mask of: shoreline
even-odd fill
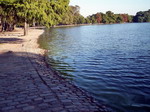
[[[72,24],[68,25],[59,25],[53,26],[53,28],[57,28],[68,27],[83,26],[95,25],[93,24]]]
[[[47,60],[47,53],[48,51],[46,49],[40,48],[40,44],[39,46],[38,40],[40,37],[44,32],[44,28],[42,28],[42,32],[43,30],[42,34],[37,37],[39,38],[36,38],[36,43],[38,47],[38,49],[40,49],[40,52],[37,52],[44,57],[42,58],[44,59],[40,60],[44,62],[44,66],[45,66],[51,71],[49,72],[59,78],[59,80],[63,80],[64,81],[68,84],[69,84],[74,88],[82,93],[82,95],[88,99],[90,99],[92,103],[96,105],[103,110],[105,112],[112,112],[111,108],[108,106],[109,107],[105,107],[107,106],[99,103],[98,102],[98,101],[91,96],[87,91],[83,89],[78,87],[78,86],[74,84],[69,80],[68,80],[61,75],[57,70],[49,65],[46,60]],[[49,83],[47,82],[45,81],[45,83]],[[43,79],[44,81],[44,78]]]
[[[85,90],[81,88],[80,88],[74,84],[69,80],[63,77],[59,71],[58,71],[54,68],[49,65],[51,64],[48,64],[46,60],[48,60],[47,54],[48,52],[48,50],[44,49],[39,47],[40,45],[38,43],[37,41],[38,47],[40,49],[41,49],[42,52],[38,53],[43,56],[43,60],[45,64],[46,67],[51,70],[51,73],[58,76],[59,78],[65,81],[73,86],[83,92],[84,95],[85,93],[85,96],[90,97],[88,98],[92,99],[92,101],[98,104],[98,102]],[[38,39],[41,37],[38,37],[37,40],[38,41]]]
[[[53,28],[57,28],[68,27],[73,27],[80,26],[84,26],[97,25],[109,25],[122,24],[133,24],[131,23],[125,22],[127,23],[107,23],[109,24],[101,23],[97,23],[91,24],[93,23],[85,24],[77,24],[63,25],[59,25],[53,26]]]
[[[61,75],[61,73],[54,68],[52,67],[51,66],[49,63],[48,64],[46,60],[49,58],[47,56],[48,50],[44,49],[45,48],[40,48],[40,47],[39,43],[37,41],[38,46],[39,44],[38,48],[39,48],[44,52],[40,54],[44,57],[43,60],[44,62],[46,67],[50,70],[52,74],[57,76],[57,78],[58,76],[60,80],[64,80],[65,82],[69,84],[74,88],[76,88],[76,90],[79,90],[82,94],[83,96],[91,100],[91,102],[92,102],[97,105],[102,112],[113,112],[113,110],[110,106],[105,104],[101,101],[98,102],[89,92],[84,89],[81,88],[76,85],[68,79],[67,79]],[[84,25],[76,25],[79,26],[86,26]],[[38,41],[38,39],[41,37],[38,37],[37,40]],[[73,26],[68,26],[71,27],[75,27]],[[95,24],[90,24],[93,25]],[[64,27],[66,27],[65,25]],[[91,110],[90,112],[92,112]]]
[[[31,99],[27,105],[26,106],[28,107],[18,107],[18,101],[13,108],[9,108],[4,106],[0,107],[0,111],[2,111],[6,109],[10,110],[17,109],[21,109],[21,112],[23,112],[27,109],[32,110],[41,109],[43,108],[39,106],[41,105],[47,105],[47,109],[51,109],[55,108],[55,111],[58,112],[61,110],[69,111],[69,110],[81,112],[81,111],[94,112],[96,111],[111,112],[111,109],[102,104],[100,104],[95,100],[85,91],[79,88],[65,79],[61,76],[48,65],[45,60],[46,50],[39,48],[39,46],[37,42],[40,35],[44,34],[44,29],[30,29],[29,31],[29,35],[27,36],[22,36],[23,34],[23,30],[19,28],[19,31],[13,32],[12,33],[8,35],[4,35],[0,34],[0,42],[3,44],[0,44],[0,60],[4,60],[6,61],[2,63],[2,66],[5,66],[5,64],[10,63],[10,65],[6,68],[4,68],[0,69],[0,73],[6,74],[5,77],[10,77],[4,79],[3,78],[4,82],[11,82],[14,80],[9,80],[11,76],[7,76],[7,74],[14,74],[16,78],[16,82],[23,84],[24,78],[22,77],[28,77],[26,83],[30,83],[22,86],[18,85],[12,86],[11,89],[14,88],[12,92],[16,90],[15,88],[17,88],[21,89],[21,93],[15,93],[18,94],[15,98],[13,94],[8,96],[4,94],[4,99],[5,97],[8,99],[14,97],[16,100],[17,98],[20,103],[20,100],[23,102],[25,100],[24,97],[28,98],[26,99]],[[30,86],[30,85],[36,90],[35,94],[33,90],[29,88],[27,90],[30,94],[33,93],[33,97],[28,96],[28,94],[26,94],[26,89],[22,89],[22,88]],[[9,86],[5,83],[0,87],[6,86],[9,92],[10,89]],[[52,101],[51,99],[55,100],[55,105],[51,105]],[[45,97],[45,96],[49,95],[52,97],[50,99]],[[36,102],[34,101],[38,99],[40,104],[37,105],[37,100]],[[18,96],[21,95],[22,100],[21,98],[19,101]],[[11,105],[12,102],[8,102],[8,105]],[[21,76],[17,73],[22,73],[22,75]],[[0,92],[1,90],[3,93],[3,89],[0,88]],[[9,57],[8,60],[4,57]],[[22,96],[22,93],[26,95]],[[36,93],[37,95],[35,100],[35,97]],[[9,70],[6,69],[9,68]],[[18,76],[15,75],[18,74]],[[13,72],[16,71],[15,73]],[[44,91],[44,96],[43,94]]]
[[[57,25],[50,28],[62,28],[65,27],[63,28],[67,27],[71,27],[84,26],[97,25],[109,25],[122,24],[137,24],[150,23],[150,22],[145,22],[141,23],[135,22],[129,22],[131,23],[127,22],[123,22],[125,23],[111,23],[107,24],[103,23],[99,23],[91,24],[93,23],[87,24],[78,24],[64,25]]]

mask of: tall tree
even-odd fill
[[[63,16],[63,18],[61,22],[60,21],[61,26],[63,24],[67,25],[68,24],[81,24],[85,23],[85,19],[80,13],[80,7],[76,5],[77,6],[69,6],[68,11],[66,11],[66,12]]]
[[[109,11],[108,12],[107,10],[106,15],[108,19],[109,23],[115,23],[116,20],[114,19],[116,19],[113,12]]]

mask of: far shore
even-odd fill
[[[94,25],[92,24],[72,24],[68,25],[57,25],[53,26],[54,28],[61,27],[70,27],[79,26],[83,26]]]
[[[68,27],[83,26],[87,26],[94,25],[107,25],[120,24],[130,24],[125,22],[123,23],[111,23],[107,24],[101,23],[97,23],[91,24],[93,23],[85,24],[77,24],[63,25],[58,25],[52,26],[55,28]]]

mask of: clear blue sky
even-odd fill
[[[83,16],[87,17],[86,16],[97,13],[98,12],[102,12],[104,13],[109,10],[114,12],[115,13],[127,13],[133,15],[137,14],[136,13],[136,12],[141,11],[145,11],[149,9],[150,9],[150,0],[70,0],[70,5],[79,5],[81,9],[80,8],[80,12]]]

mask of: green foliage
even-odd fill
[[[128,21],[129,23],[133,22],[133,16],[128,15]]]
[[[39,24],[44,25],[48,27],[58,24],[61,21],[64,14],[68,9],[69,0],[1,0],[0,3],[0,15],[2,19],[2,21],[5,20],[5,22],[10,23],[19,23],[17,22],[21,23],[26,22],[30,24],[31,24],[34,22],[38,23]]]
[[[77,24],[84,24],[86,21],[84,17],[80,14],[80,7],[76,5],[77,6],[69,6],[68,10],[66,12],[63,16],[62,18],[63,18],[61,22],[58,24],[62,25]]]
[[[3,28],[2,31],[5,30],[13,30],[15,24],[17,19],[16,12],[14,4],[15,0],[1,0],[0,3],[0,17],[1,21],[0,19],[2,26],[6,26],[4,27],[6,28],[2,27]]]
[[[117,14],[116,17],[116,23],[122,23],[123,21],[123,17],[119,14]]]
[[[110,11],[107,11],[106,14],[107,19],[109,23],[116,23],[115,19],[116,20],[114,13]]]
[[[85,22],[85,18],[81,15],[78,17],[77,24],[84,24]]]
[[[85,18],[85,22],[86,24],[90,24],[91,22],[89,18],[87,18],[89,17]]]
[[[59,24],[66,24],[64,25],[71,24],[86,24],[93,23],[91,24],[102,23],[106,24],[121,23],[126,23],[130,22],[128,23],[135,22],[150,22],[150,10],[143,12],[142,11],[138,12],[136,16],[134,16],[126,14],[115,14],[111,11],[107,11],[104,15],[104,13],[97,13],[87,17],[88,18],[84,18],[80,13],[80,7],[78,6],[69,6],[68,10],[65,11],[67,12],[62,15],[62,19],[60,20]]]
[[[113,12],[109,11],[108,10],[105,14],[101,13],[97,13],[87,17],[90,19],[91,23],[94,23],[92,24],[97,23],[101,23],[108,24],[119,23],[128,22],[132,22],[133,16],[131,16],[127,14],[114,14]]]

